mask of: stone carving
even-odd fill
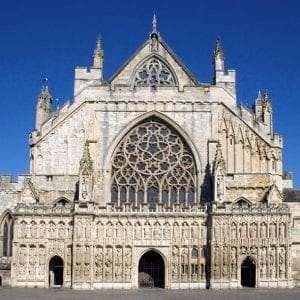
[[[151,228],[149,223],[146,223],[143,229],[144,229],[144,239],[151,239]]]
[[[287,276],[285,275],[286,273],[286,261],[285,248],[283,247],[282,246],[279,250],[279,275],[281,279],[283,279]]]
[[[160,225],[159,223],[155,223],[154,225],[153,234],[153,238],[156,239],[156,240],[161,238],[161,230]]]
[[[164,224],[163,231],[163,238],[166,239],[166,240],[171,238],[171,231],[169,223],[165,223],[167,224]]]
[[[117,246],[115,256],[115,261],[114,270],[115,274],[114,278],[118,280],[121,280],[123,276],[123,257],[122,248]]]
[[[125,280],[130,280],[131,278],[131,274],[132,258],[132,251],[130,247],[125,247],[125,253],[124,257],[125,265]]]
[[[260,224],[260,237],[262,238],[266,238],[267,234],[267,227],[266,222],[265,224],[264,222]]]
[[[117,239],[120,240],[124,239],[124,232],[123,225],[119,222],[117,225],[116,231]]]
[[[136,223],[135,226],[135,239],[139,239],[138,240],[142,239],[142,228],[140,223]]]
[[[271,223],[269,226],[269,237],[271,238],[275,238],[276,236],[276,225],[275,223]]]
[[[108,247],[106,248],[105,261],[105,279],[110,280],[112,280],[112,275],[113,257],[113,251],[112,247]]]
[[[103,277],[103,248],[99,246],[96,247],[95,256],[95,276],[96,278],[101,280]]]
[[[285,225],[282,221],[279,226],[279,238],[283,239],[283,238],[287,237],[285,235],[286,230]]]
[[[266,247],[262,247],[261,249],[260,256],[260,276],[262,279],[266,278],[267,262],[267,251]]]
[[[231,250],[231,277],[235,279],[237,278],[237,251],[236,247],[232,247]]]
[[[257,225],[255,223],[251,223],[250,226],[250,238],[256,238],[257,236]]]
[[[270,275],[269,273],[270,278],[275,278],[276,276],[276,264],[275,266],[276,260],[276,251],[275,247],[271,247],[270,249],[269,256],[269,269]]]
[[[172,276],[175,280],[179,278],[179,256],[180,258],[179,252],[179,248],[175,246],[172,251]]]
[[[219,246],[215,246],[214,251],[214,279],[219,279],[220,277],[220,253]]]
[[[242,238],[246,238],[247,236],[247,224],[243,222],[240,226],[240,237]]]

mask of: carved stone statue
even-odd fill
[[[282,221],[282,223],[280,223],[279,228],[279,236],[281,239],[285,238],[285,225]]]
[[[275,238],[276,236],[276,225],[275,223],[271,223],[269,226],[269,237],[271,238]]]
[[[285,262],[286,258],[285,257],[285,250],[282,246],[279,251],[279,269],[280,277],[281,279],[285,278],[286,269]]]
[[[103,271],[103,251],[102,247],[98,247],[96,248],[95,263],[95,267],[96,265],[95,272],[96,278],[102,279]]]
[[[105,278],[108,279],[112,279],[112,268],[113,262],[112,249],[113,248],[109,247],[106,249],[105,262]]]
[[[115,266],[114,270],[115,276],[116,279],[121,280],[123,275],[123,261],[122,252],[122,248],[118,247],[116,248],[115,259]]]

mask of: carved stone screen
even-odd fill
[[[135,206],[143,204],[153,208],[158,204],[168,207],[176,203],[184,205],[195,203],[195,191],[196,169],[194,158],[190,149],[179,134],[173,129],[156,118],[150,118],[145,121],[134,128],[126,135],[117,147],[112,162],[112,202],[117,205],[128,204]]]
[[[134,85],[137,86],[148,86],[167,85],[172,86],[176,85],[176,82],[174,76],[169,68],[163,62],[156,58],[152,58],[152,59],[146,62],[137,72],[134,81]]]

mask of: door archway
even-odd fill
[[[140,259],[138,268],[138,272],[139,288],[165,288],[165,266],[164,261],[161,255],[154,251],[151,250],[142,255]]]
[[[246,287],[255,287],[256,279],[256,267],[253,261],[248,257],[242,262],[241,267],[241,286]]]
[[[62,258],[58,256],[53,256],[55,257],[52,257],[49,263],[49,285],[50,287],[55,286],[63,286],[63,279],[64,263]]]

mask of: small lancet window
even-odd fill
[[[2,221],[1,228],[0,227],[1,230],[0,235],[2,239],[2,241],[0,241],[0,246],[2,243],[2,248],[0,254],[1,256],[8,257],[12,256],[13,233],[13,220],[11,215],[9,214],[7,214]]]

